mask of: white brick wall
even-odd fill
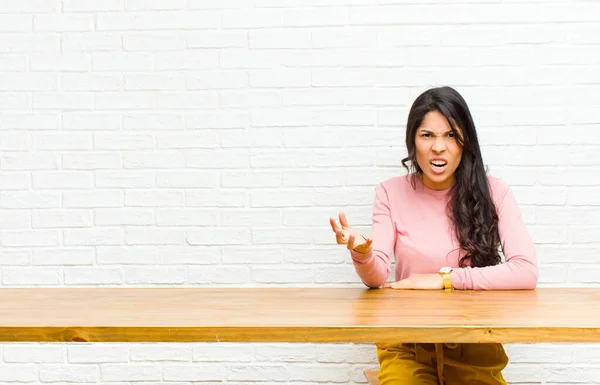
[[[409,106],[419,93],[434,85],[451,85],[464,95],[470,105],[480,133],[484,157],[492,174],[502,177],[512,186],[536,245],[541,265],[540,286],[599,286],[600,214],[600,173],[600,2],[592,1],[245,0],[9,0],[0,2],[0,281],[2,286],[310,286],[337,285],[361,287],[345,250],[334,243],[327,218],[344,209],[354,225],[369,234],[374,184],[402,172],[404,127]],[[221,381],[230,384],[364,384],[362,370],[377,367],[373,345],[331,344],[219,344],[0,344],[0,383],[185,384]],[[600,349],[597,345],[570,344],[507,344],[511,362],[505,374],[511,383],[582,384],[598,382]]]

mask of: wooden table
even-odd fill
[[[371,343],[380,341],[437,342],[600,342],[600,289],[541,288],[527,291],[409,291],[388,289],[336,288],[264,288],[242,289],[164,288],[35,288],[20,289],[0,288],[0,341],[73,342],[342,342]]]

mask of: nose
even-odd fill
[[[436,152],[441,152],[445,150],[446,148],[446,144],[443,137],[436,136],[433,143],[432,150]]]

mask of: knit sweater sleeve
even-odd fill
[[[391,217],[388,193],[382,184],[378,184],[375,188],[375,198],[373,206],[372,225],[372,251],[366,254],[359,253],[351,249],[350,253],[357,273],[365,285],[371,288],[377,288],[383,285],[388,277],[391,269],[392,255],[396,241],[395,230]]]

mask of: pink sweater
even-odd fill
[[[446,212],[446,205],[450,198],[447,190],[433,190],[418,181],[414,190],[407,176],[398,176],[382,182],[375,187],[375,200],[373,209],[372,252],[365,254],[350,251],[357,272],[363,283],[369,287],[376,288],[382,286],[389,276],[393,252],[395,256],[395,281],[409,277],[411,274],[436,273],[442,266],[450,266],[454,268],[451,277],[452,286],[456,289],[491,290],[510,289],[532,289],[536,287],[538,276],[538,268],[533,243],[523,221],[516,201],[509,187],[500,178],[488,177],[493,201],[497,208],[499,219],[499,231],[505,262],[498,265],[481,268],[464,267],[458,268],[459,259],[464,255],[464,251],[458,249],[458,242]]]

